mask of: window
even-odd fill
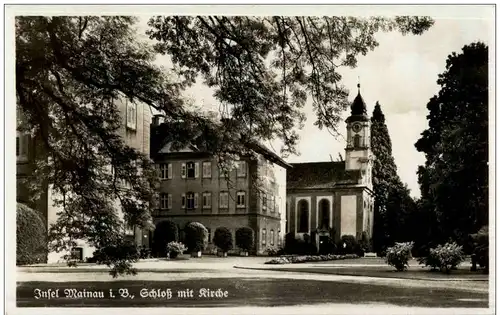
[[[274,196],[272,196],[268,199],[270,199],[270,208],[272,213],[274,213],[276,208],[276,199],[275,201],[276,197]]]
[[[160,196],[160,208],[163,209],[171,209],[172,207],[172,199],[171,194],[163,193]]]
[[[81,247],[75,247],[71,249],[71,258],[75,260],[82,261],[83,259],[83,248]]]
[[[22,133],[18,131],[16,137],[16,157],[18,161],[23,161],[28,159],[28,153],[29,135],[25,134]]]
[[[220,192],[219,199],[219,208],[223,208],[226,209],[228,208],[229,198],[228,192]]]
[[[163,179],[171,179],[172,177],[172,165],[169,163],[161,163],[159,166],[160,170],[159,173],[160,178]]]
[[[245,196],[245,192],[243,191],[239,191],[241,192],[237,192],[237,208],[244,208],[246,205]]]
[[[227,170],[220,168],[219,169],[219,177],[222,178],[228,178],[229,176],[229,172]]]
[[[266,194],[263,194],[262,197],[262,210],[265,211],[267,210],[267,198]]]
[[[282,231],[278,230],[278,235],[277,233],[278,241],[278,246],[281,246],[281,232]]]
[[[359,148],[361,145],[361,138],[360,136],[356,134],[354,137],[354,146],[355,148]]]
[[[199,173],[198,167],[199,169],[198,163],[193,162],[190,162],[186,163],[182,163],[181,170],[181,176],[182,178],[186,178],[186,177],[190,179],[194,178],[198,178],[198,171]]]
[[[273,246],[274,246],[274,230],[271,230],[270,233],[270,245]]]
[[[211,208],[211,194],[210,192],[207,192],[203,193],[203,208],[208,209],[206,208]]]
[[[266,229],[262,229],[262,241],[261,241],[264,246],[266,245],[266,241],[267,235]]]
[[[127,127],[135,130],[136,129],[137,121],[137,105],[134,103],[127,100],[126,101],[126,109],[127,107],[126,114],[126,125]]]
[[[246,177],[247,171],[247,165],[245,161],[238,161],[237,164],[237,177]]]
[[[198,194],[196,193],[190,192],[186,194],[183,194],[182,199],[182,208],[191,209],[189,210],[197,208],[198,198]]]
[[[298,231],[300,233],[308,233],[309,231],[309,204],[307,200],[300,200],[298,203],[298,220],[299,218]]]
[[[131,236],[129,235],[134,235],[134,226],[129,224],[126,224],[125,229],[125,235]]]
[[[203,174],[203,178],[211,178],[211,162],[203,162],[202,169]]]
[[[187,164],[187,178],[194,178],[195,176],[195,164],[194,162],[190,162],[188,163]]]
[[[320,228],[328,228],[330,225],[330,201],[326,199],[322,199],[319,203],[319,222]]]

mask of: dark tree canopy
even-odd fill
[[[417,17],[399,17],[392,19],[379,18],[330,17],[236,16],[159,16],[150,19],[148,35],[157,41],[155,47],[158,52],[169,55],[185,82],[192,85],[200,75],[204,83],[215,90],[215,97],[222,105],[224,115],[237,121],[233,129],[261,140],[283,139],[282,153],[296,153],[295,148],[298,138],[296,131],[306,118],[301,110],[307,99],[311,99],[317,116],[316,125],[320,128],[325,127],[336,133],[342,112],[349,107],[348,91],[342,84],[339,69],[343,67],[356,67],[358,55],[364,55],[379,45],[374,36],[377,32],[397,30],[403,33],[421,34],[433,24],[432,19]]]
[[[160,130],[159,137],[175,133],[174,147],[184,145],[201,133],[204,149],[223,160],[230,160],[234,154],[246,151],[245,141],[280,139],[284,141],[283,153],[294,152],[298,137],[296,131],[305,119],[301,109],[309,96],[313,100],[318,126],[336,130],[341,114],[348,106],[346,89],[342,85],[338,67],[356,67],[356,59],[379,45],[374,38],[375,32],[396,30],[404,33],[421,34],[434,23],[428,18],[406,17],[361,19],[346,17],[229,17],[217,16],[195,17],[175,16],[151,18],[149,36],[156,41],[156,46],[138,39],[134,26],[136,18],[123,16],[86,16],[76,17],[54,16],[25,16],[16,18],[16,94],[22,131],[31,133],[38,146],[34,173],[27,183],[31,188],[33,200],[39,196],[44,183],[51,185],[58,196],[57,204],[63,209],[50,233],[55,248],[68,250],[75,245],[74,239],[84,239],[99,249],[124,243],[122,234],[124,223],[151,229],[151,212],[156,176],[149,157],[127,145],[117,131],[120,127],[117,98],[142,103],[160,112],[176,128]],[[193,109],[183,96],[183,90],[192,84],[199,75],[208,86],[215,88],[215,97],[221,104],[225,120]],[[162,69],[153,63],[158,52],[168,54],[174,63],[174,69]],[[126,260],[111,257],[107,263],[120,272],[132,267]],[[123,222],[117,210],[124,214]]]
[[[439,93],[432,98],[427,105],[429,112],[427,117],[429,125],[415,145],[418,151],[424,153],[426,157],[425,166],[421,166],[418,171],[422,197],[422,206],[434,214],[437,220],[439,237],[444,241],[450,238],[463,242],[471,234],[476,232],[483,226],[488,224],[488,47],[482,43],[473,43],[463,47],[461,54],[451,53],[446,62],[446,70],[440,75],[437,82],[441,87]]]
[[[413,211],[414,207],[414,202],[410,195],[409,189],[403,184],[397,173],[397,169],[392,152],[392,144],[383,112],[379,103],[377,101],[371,119],[371,146],[375,158],[373,168],[373,188],[375,193],[374,204],[374,218],[373,241],[375,250],[380,251],[396,242],[403,241],[411,241],[407,239],[410,235],[406,231],[407,215]]]

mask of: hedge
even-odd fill
[[[48,247],[46,226],[40,214],[36,211],[23,204],[18,203],[16,213],[17,234],[16,241],[16,265],[26,265],[38,263],[44,263],[47,261]]]

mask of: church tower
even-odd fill
[[[358,93],[351,106],[351,115],[346,119],[347,129],[347,144],[345,149],[346,153],[345,165],[347,171],[359,170],[363,173],[370,172],[371,160],[372,158],[370,138],[370,120],[367,114],[366,105],[360,93],[360,85],[358,82]],[[371,177],[369,181],[371,182]]]

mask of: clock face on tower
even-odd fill
[[[361,125],[358,123],[354,123],[356,124],[353,124],[352,128],[354,132],[358,133],[361,129]]]

